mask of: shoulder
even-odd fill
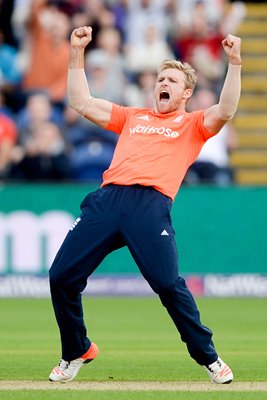
[[[144,114],[149,112],[149,109],[142,108],[130,107],[120,105],[113,103],[112,106],[112,113],[114,114],[118,114],[125,115],[126,117]]]
[[[196,111],[187,112],[186,115],[187,115],[189,119],[195,119],[204,118],[204,116],[205,110],[194,110]]]
[[[189,124],[198,126],[200,128],[204,127],[204,122],[205,110],[197,110],[195,111],[187,112],[185,115],[185,121],[188,121]]]

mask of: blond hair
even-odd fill
[[[189,63],[183,62],[176,60],[165,60],[160,65],[158,73],[159,73],[166,69],[177,69],[181,71],[185,74],[186,79],[185,80],[186,89],[190,89],[194,90],[197,81],[197,77],[193,68]]]

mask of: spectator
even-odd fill
[[[71,24],[71,30],[80,26],[92,26],[95,34],[91,49],[96,48],[97,46],[95,38],[96,38],[98,33],[102,28],[111,27],[115,27],[115,16],[111,10],[107,6],[105,1],[101,0],[78,0],[76,5],[73,9],[70,22]]]
[[[172,38],[172,46],[177,58],[188,61],[198,72],[198,80],[200,85],[205,86],[212,85],[214,90],[220,93],[222,81],[224,77],[226,67],[225,62],[225,57],[221,49],[221,43],[223,38],[230,32],[234,35],[246,13],[246,9],[243,2],[239,1],[230,5],[227,0],[183,0],[178,2],[176,19],[178,28]]]
[[[160,36],[163,40],[167,40],[168,25],[168,19],[166,11],[166,0],[128,0],[128,15],[127,20],[125,26],[126,30],[125,34],[126,40],[126,44],[131,46],[134,45],[139,45],[143,43],[146,35],[146,30],[148,26],[156,26],[158,30]]]
[[[74,147],[87,140],[88,136],[90,136],[90,129],[88,129],[88,125],[85,121],[77,112],[67,105],[66,104],[63,114],[63,127],[62,131],[64,132],[64,136],[66,141],[70,147]]]
[[[30,50],[28,66],[23,80],[22,87],[26,93],[35,89],[42,89],[48,92],[53,102],[62,106],[64,104],[66,93],[67,72],[69,57],[69,48],[68,37],[70,26],[70,22],[68,16],[53,6],[49,6],[47,0],[33,0],[32,9],[29,24],[29,37],[30,42],[28,46]]]
[[[82,6],[72,15],[71,21],[71,25],[75,28],[79,26],[92,26],[96,38],[98,33],[102,28],[109,27],[115,27],[115,16],[112,12],[107,6],[105,1],[101,0],[83,0],[80,5]],[[91,49],[97,48],[96,41],[94,38]]]
[[[236,132],[231,121],[228,121],[217,135],[211,137],[209,141],[206,142],[194,164],[190,167],[184,180],[184,184],[197,184],[202,183],[209,184],[226,185],[234,182],[234,172],[229,162],[229,153],[237,147],[238,143],[237,133]],[[217,99],[215,93],[209,89],[203,88],[197,90],[191,100],[189,109],[192,111],[199,109],[205,109],[216,103]]]
[[[224,3],[224,11],[218,23],[219,23],[220,28],[223,35],[227,34],[229,32],[235,32],[237,31],[239,26],[245,17],[247,12],[246,6],[244,1],[233,1],[233,2],[225,0]]]
[[[157,73],[154,71],[148,71],[150,70],[141,72],[137,75],[136,82],[131,82],[125,87],[124,94],[124,102],[127,106],[131,107],[135,107],[154,108],[154,90]]]
[[[17,140],[17,130],[15,125],[11,118],[1,112],[0,113],[0,180],[5,179],[9,177],[10,168],[12,163],[13,151],[15,145]]]
[[[193,15],[195,10],[199,8],[204,8],[205,15],[207,19],[211,25],[217,25],[224,13],[225,7],[225,3],[229,2],[226,0],[176,0],[177,7],[176,22],[181,32],[181,33],[186,32],[191,29],[192,20],[194,17]]]
[[[125,42],[126,38],[126,26],[128,18],[128,12],[129,12],[128,8],[128,4],[129,0],[116,0],[118,1],[113,1],[110,7],[110,9],[113,14],[115,19],[114,26],[117,30],[118,29],[121,35],[123,43]]]
[[[61,126],[63,123],[63,118],[61,113],[52,103],[49,97],[46,92],[41,91],[37,91],[30,94],[27,99],[25,107],[20,110],[17,117],[17,125],[19,133],[19,138],[20,144],[24,145],[28,141],[28,137],[35,129],[41,122],[50,121],[55,123]]]
[[[157,69],[160,62],[166,59],[170,59],[174,58],[173,53],[167,42],[163,38],[161,34],[156,25],[149,25],[145,27],[144,38],[142,43],[134,44],[128,46],[126,54],[127,64],[128,70],[132,73],[139,73],[143,71],[153,71],[157,72]]]
[[[122,47],[120,31],[113,27],[105,27],[101,29],[97,35],[97,47],[106,51],[112,59],[119,59],[120,63],[122,63],[122,58],[121,49]]]
[[[108,99],[117,103],[121,103],[122,101],[124,89],[126,82],[125,63],[121,53],[121,37],[119,31],[112,27],[105,27],[98,32],[96,42],[98,48],[89,51],[86,60],[86,71],[88,75],[88,79],[93,84],[96,82],[95,88],[92,89],[94,94],[97,98],[102,96],[102,92],[98,92],[104,89]],[[101,74],[103,76],[99,79]],[[97,89],[97,93],[94,92]],[[95,81],[94,79],[99,78]]]
[[[101,182],[103,172],[107,169],[111,161],[117,140],[117,136],[114,132],[108,131],[86,121],[74,110],[70,107],[66,107],[64,113],[65,124],[64,129],[65,137],[69,145],[70,175],[71,179],[77,182]]]
[[[77,182],[89,182],[98,183],[102,181],[102,176],[105,170],[107,170],[109,166],[112,159],[115,146],[114,142],[108,139],[104,140],[99,136],[99,132],[96,132],[96,135],[88,138],[87,142],[78,145],[73,148],[70,154],[70,159],[71,179]]]
[[[88,52],[85,63],[86,73],[88,80],[91,84],[92,92],[95,97],[101,97],[105,93],[107,99],[116,102],[120,101],[123,98],[124,82],[125,77],[122,75],[122,71],[118,68],[118,64],[109,64],[110,58],[108,54],[105,50],[101,49],[96,49]],[[118,81],[114,79],[115,75],[119,75],[121,79]],[[111,74],[114,70],[114,75]]]
[[[6,43],[3,31],[0,28],[0,88],[2,92],[8,105],[12,110],[16,110],[16,104],[17,94],[22,77],[22,75],[19,64],[19,55],[17,49],[13,46]]]
[[[204,2],[202,1],[197,1],[192,11],[192,17],[191,22],[187,29],[179,33],[179,35],[176,39],[175,46],[176,53],[182,60],[186,60],[197,70],[199,83],[204,86],[212,84],[214,89],[221,83],[225,72],[225,63],[224,54],[222,50],[221,44],[223,37],[217,25],[211,25],[209,21]]]
[[[89,16],[90,20],[92,20],[97,24],[100,29],[104,27],[114,27],[115,23],[115,19],[114,15],[111,10],[107,7],[106,2],[103,0],[84,0],[85,11],[88,16]]]
[[[15,180],[32,182],[33,181],[61,181],[69,179],[69,161],[66,153],[65,144],[58,125],[48,121],[44,121],[35,126],[25,145],[26,146],[19,146],[16,151],[16,162],[13,164],[10,175],[11,179]]]
[[[19,84],[22,78],[20,70],[18,65],[17,58],[18,60],[17,53],[17,49],[9,44],[6,44],[3,32],[2,32],[0,28],[0,85],[1,89],[7,91],[11,90]]]

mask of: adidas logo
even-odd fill
[[[161,236],[169,236],[168,232],[164,229],[161,233]]]
[[[137,117],[137,119],[146,120],[144,121],[149,121],[150,120],[148,115],[144,115]]]

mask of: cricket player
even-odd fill
[[[93,360],[98,355],[98,346],[89,339],[83,318],[82,293],[86,286],[88,278],[108,254],[117,249],[127,246],[141,273],[163,304],[173,321],[192,358],[207,371],[211,382],[219,384],[230,383],[233,379],[233,373],[217,354],[210,329],[202,324],[197,306],[184,280],[178,273],[178,258],[175,236],[170,215],[172,204],[188,168],[196,159],[204,143],[219,132],[226,122],[233,118],[237,109],[241,87],[241,39],[230,34],[221,42],[228,59],[228,69],[218,103],[205,110],[186,112],[186,104],[192,95],[197,78],[193,69],[189,64],[174,60],[167,60],[160,65],[154,93],[155,105],[153,109],[142,109],[122,106],[91,96],[84,70],[84,52],[92,37],[92,28],[84,26],[74,30],[71,36],[71,47],[68,77],[68,93],[70,106],[84,117],[103,128],[117,132],[119,139],[110,166],[104,173],[101,188],[87,195],[81,204],[81,213],[64,240],[50,269],[50,280],[51,296],[57,322],[60,330],[62,353],[60,362],[51,372],[49,379],[56,382],[70,381],[76,376],[81,366]]]

